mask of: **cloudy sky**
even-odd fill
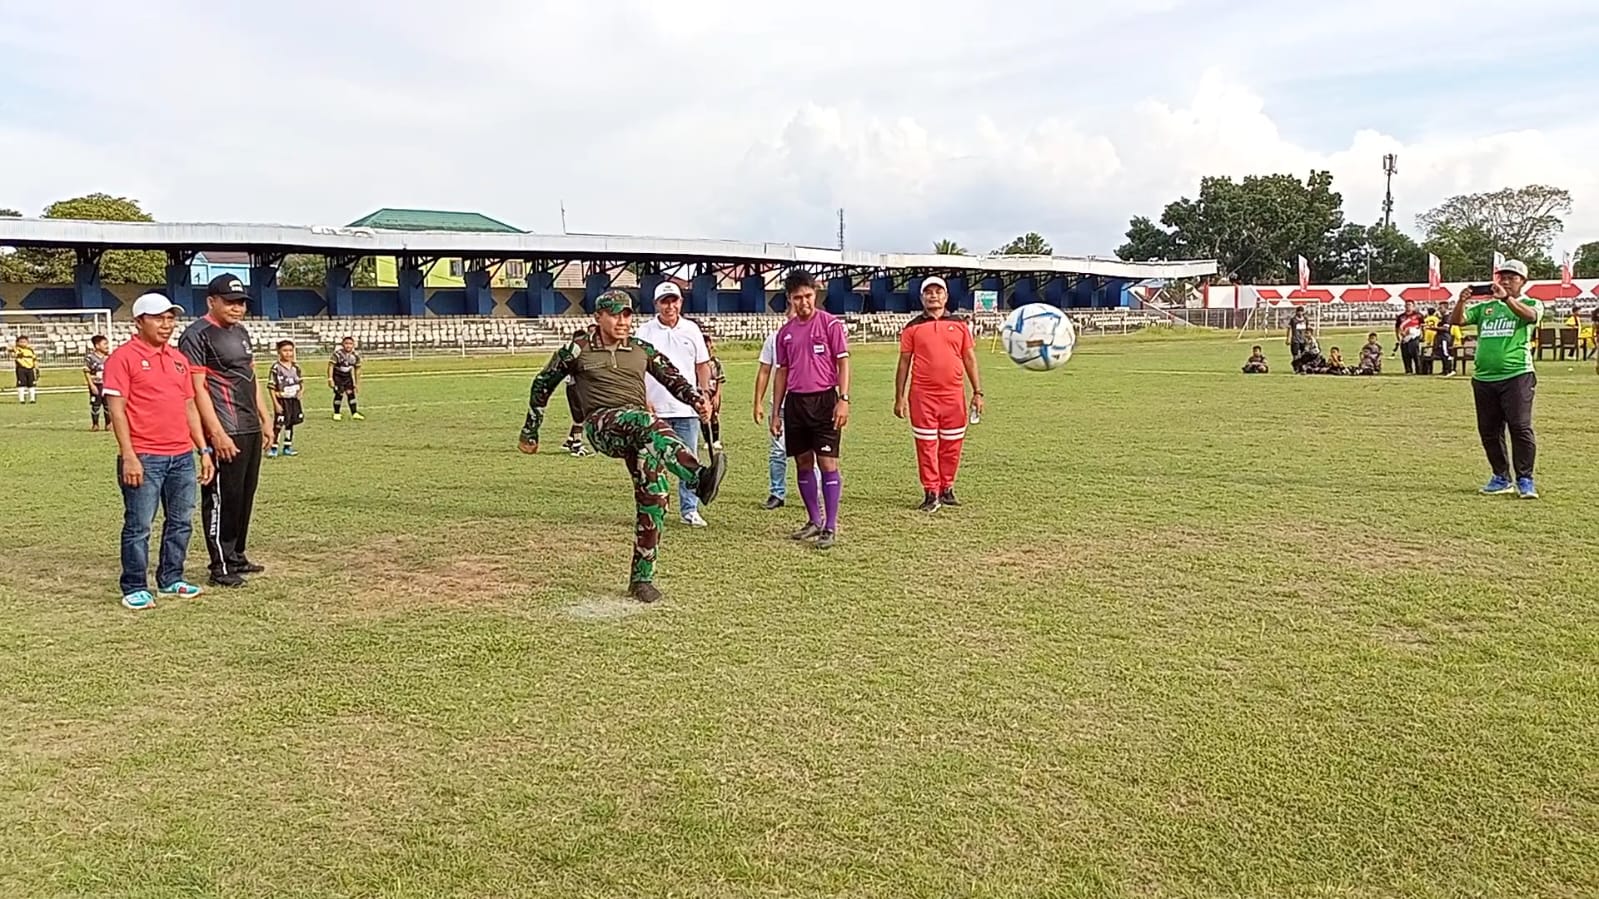
[[[920,251],[942,236],[982,252],[1025,230],[1041,230],[1060,253],[1110,254],[1131,217],[1196,189],[1200,176],[1332,168],[1353,220],[1380,216],[1382,154],[1398,152],[1397,213],[1401,226],[1445,196],[1538,181],[1571,189],[1576,204],[1559,250],[1599,236],[1599,67],[1592,62],[1599,26],[1590,0],[1341,0],[1337,3],[1251,0],[995,0],[989,7],[946,0],[813,0],[801,5],[755,0],[276,0],[273,4],[190,0],[0,3],[0,204],[35,214],[51,200],[97,190],[137,197],[158,219],[343,224],[384,205],[480,211],[533,231],[560,231],[563,200],[570,231],[751,239],[833,246],[841,205],[851,248]]]

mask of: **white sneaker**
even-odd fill
[[[680,517],[682,523],[689,526],[699,528],[703,528],[708,526],[708,522],[703,518],[697,510]]]

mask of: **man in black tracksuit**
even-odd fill
[[[234,588],[246,583],[242,575],[265,570],[246,557],[246,543],[263,450],[273,444],[273,417],[257,382],[249,333],[242,323],[249,297],[239,279],[226,274],[213,280],[208,287],[208,313],[188,326],[179,339],[178,348],[191,363],[197,404],[207,438],[216,456],[216,477],[202,491],[203,530],[210,561],[210,584]]]

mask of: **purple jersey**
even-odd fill
[[[786,391],[796,393],[815,393],[839,386],[838,360],[849,356],[845,323],[833,315],[818,308],[809,320],[791,319],[776,334],[775,364],[787,370]]]

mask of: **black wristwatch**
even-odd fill
[[[844,402],[850,402],[849,394],[840,394],[837,400]]]

